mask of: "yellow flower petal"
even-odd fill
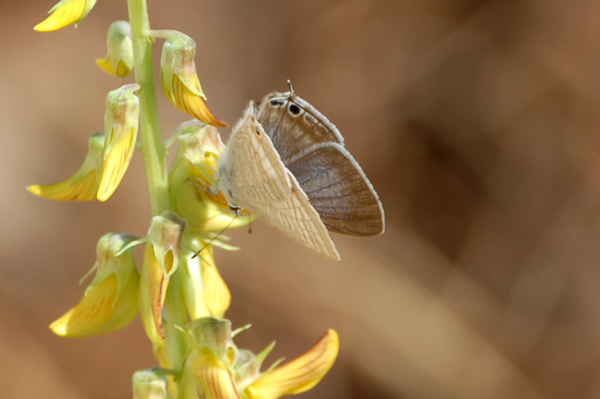
[[[96,198],[96,185],[97,179],[95,170],[91,170],[90,172],[80,179],[73,181],[77,174],[67,180],[57,184],[41,186],[39,185],[32,185],[26,188],[28,191],[40,197],[56,200],[71,201],[88,201]]]
[[[164,273],[155,256],[153,245],[150,244],[146,246],[144,257],[144,263],[142,273],[140,291],[140,303],[142,320],[147,334],[151,341],[157,345],[161,345],[164,339],[164,331],[162,317],[162,310],[164,306],[169,279]]]
[[[207,398],[218,399],[239,399],[234,378],[232,374],[217,358],[210,349],[204,349],[202,354],[198,358],[194,365],[194,372],[201,389],[205,393]]]
[[[116,75],[118,77],[124,77],[129,74],[129,72],[132,70],[121,60],[120,60],[117,65],[117,69],[115,73],[113,74]]]
[[[244,391],[249,399],[275,399],[285,395],[296,394],[307,391],[315,386],[325,375],[333,365],[337,357],[339,350],[339,339],[338,334],[330,328],[308,352],[288,363],[282,366],[278,367],[262,376]]]
[[[139,276],[135,268],[131,273],[121,297],[115,303],[118,287],[117,277],[114,273],[88,292],[76,306],[50,325],[53,332],[60,336],[67,337],[79,337],[95,335],[114,331],[126,326],[131,322],[138,312],[138,294]]]
[[[223,317],[224,313],[229,309],[231,302],[231,294],[225,282],[221,276],[215,264],[213,254],[213,250],[212,246],[208,246],[200,255],[202,262],[202,271],[204,288],[204,292],[206,304],[210,312],[212,317]]]
[[[88,152],[82,165],[78,171],[70,178],[60,183],[49,185],[33,185],[26,188],[35,195],[45,198],[57,200],[72,201],[86,201],[95,199],[103,167],[103,152],[105,137],[104,132],[97,132],[90,137],[88,147]]]
[[[112,67],[111,61],[110,57],[106,57],[105,59],[97,59],[96,62],[98,66],[106,72],[112,75],[116,75]]]
[[[172,83],[173,90],[172,97],[167,94],[167,96],[176,107],[197,119],[209,125],[220,127],[225,127],[229,125],[219,119],[211,112],[203,98],[191,90],[185,85],[177,74],[174,74]],[[200,87],[199,82],[197,85],[199,90]],[[197,76],[194,81],[198,81]]]
[[[105,159],[103,174],[98,190],[97,197],[99,201],[106,201],[115,191],[122,179],[128,167],[135,148],[135,142],[136,132],[133,127],[124,139],[114,146]]]
[[[57,30],[65,27],[73,23],[80,21],[85,15],[86,9],[89,13],[90,8],[87,0],[73,0],[73,1],[57,4],[58,7],[51,9],[51,15],[43,21],[35,26],[34,30],[42,32],[48,32]]]

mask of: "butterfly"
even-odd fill
[[[339,260],[340,257],[328,231],[357,236],[371,236],[383,233],[385,228],[384,211],[377,194],[361,168],[344,146],[344,140],[337,128],[322,114],[307,102],[296,95],[290,85],[290,92],[274,92],[268,95],[256,106],[251,102],[232,131],[227,146],[219,158],[216,183],[233,210],[246,209],[268,224],[309,248],[330,259]]]

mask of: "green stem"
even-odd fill
[[[136,82],[142,87],[138,93],[140,100],[140,124],[141,146],[147,177],[152,213],[155,217],[164,211],[170,209],[168,190],[168,180],[165,155],[166,151],[162,139],[158,115],[152,58],[150,28],[146,0],[128,0],[128,6],[134,54],[134,68],[136,76]],[[167,353],[167,365],[176,371],[181,369],[183,361],[187,348],[184,337],[180,332],[175,330],[174,325],[184,326],[187,322],[187,316],[183,303],[180,273],[175,272],[171,279],[167,293],[165,305],[165,344],[169,349]]]
[[[134,67],[137,83],[142,87],[138,93],[141,111],[140,119],[141,150],[144,159],[152,212],[153,216],[159,215],[164,211],[169,209],[168,185],[165,154],[165,150],[162,140],[156,99],[153,68],[149,21],[146,0],[128,0],[128,6],[134,54]]]

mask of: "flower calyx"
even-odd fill
[[[133,399],[169,399],[168,390],[168,379],[160,368],[152,368],[150,369],[135,371],[132,378],[133,392]]]

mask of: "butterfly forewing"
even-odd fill
[[[337,129],[323,115],[302,99],[289,93],[272,93],[264,98],[258,106],[257,118],[271,139],[285,166],[294,157],[299,149],[303,149],[318,143],[343,143],[343,138]]]
[[[247,112],[241,122],[235,127],[225,152],[219,162],[218,182],[219,186],[230,203],[240,206],[254,213],[265,222],[297,241],[323,255],[332,259],[339,259],[339,256],[324,224],[293,176],[283,164],[271,141],[254,118],[251,112]]]
[[[292,93],[271,93],[263,99],[258,107],[257,118],[272,141],[284,164],[292,173],[329,230],[344,234],[363,236],[377,235],[384,231],[384,212],[380,201],[371,184],[356,161],[343,145],[343,138],[336,127],[323,115],[310,104]]]
[[[227,147],[227,152],[219,164],[220,187],[226,196],[232,197],[233,205],[238,205],[250,209],[249,204],[277,202],[288,198],[291,186],[286,170],[279,167],[278,163],[282,163],[277,156],[276,152],[263,143],[268,137],[261,133],[250,110],[243,116],[243,123],[238,124],[234,129]],[[230,175],[220,177],[225,174]],[[228,187],[230,192],[226,192]]]

